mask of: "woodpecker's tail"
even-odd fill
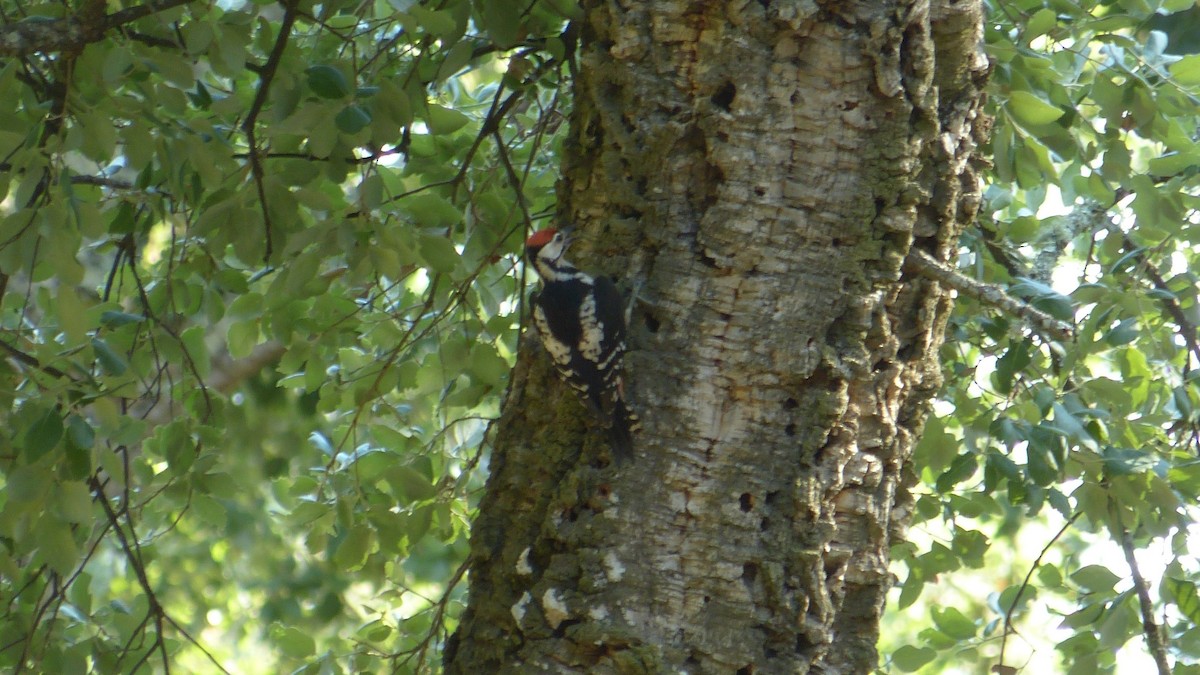
[[[623,399],[618,398],[612,410],[611,423],[608,428],[610,444],[614,458],[618,462],[633,461],[633,440],[632,433],[640,428],[640,423],[636,414],[628,408]]]

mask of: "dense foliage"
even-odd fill
[[[893,550],[902,584],[894,600],[903,609],[932,584],[939,595],[919,607],[927,629],[892,636],[894,670],[937,669],[985,673],[994,665],[1084,674],[1173,663],[1175,673],[1200,672],[1200,605],[1196,582],[1200,569],[1200,546],[1192,539],[1200,487],[1200,344],[1197,337],[1200,207],[1200,8],[1191,0],[1156,2],[996,2],[986,29],[987,51],[993,62],[994,122],[984,220],[961,241],[963,272],[1004,287],[1056,318],[1074,324],[1073,335],[1064,340],[961,296],[944,350],[946,387],[913,458],[921,477],[912,543]],[[1148,643],[1144,620],[1162,624],[1161,638]]]
[[[0,186],[0,411],[0,670],[51,672],[162,670],[260,672],[430,670],[460,605],[467,522],[486,467],[486,433],[506,384],[522,321],[523,274],[514,257],[529,226],[552,214],[577,10],[569,0],[475,0],[122,5],[88,0],[66,3],[0,1]],[[985,220],[963,240],[962,269],[1076,325],[1069,340],[963,297],[946,348],[947,387],[918,449],[914,542],[895,549],[900,580],[883,668],[894,670],[1048,663],[1088,674],[1113,667],[1119,647],[1144,638],[1143,613],[1164,624],[1165,645],[1140,645],[1192,673],[1200,659],[1200,564],[1188,539],[1200,490],[1200,351],[1196,294],[1200,15],[1192,0],[1097,2],[997,3],[987,29],[995,118]],[[1147,593],[1134,584],[1124,551],[1135,551]],[[991,592],[922,593],[932,583]]]
[[[560,86],[568,46],[560,35],[574,8],[560,2],[398,2],[188,4],[120,25],[78,49],[10,54],[0,69],[0,153],[6,197],[0,231],[3,433],[0,454],[5,487],[0,499],[0,670],[128,672],[142,664],[190,671],[285,672],[306,664],[312,671],[428,668],[457,605],[470,497],[482,482],[481,442],[511,368],[520,319],[513,253],[532,219],[550,214],[556,173],[555,133],[563,122]],[[11,31],[96,9],[90,0],[72,9],[58,3],[5,3],[3,16]]]

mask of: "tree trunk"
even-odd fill
[[[575,103],[561,192],[563,213],[584,232],[582,267],[616,274],[626,288],[642,284],[633,316],[625,386],[643,421],[634,465],[608,465],[604,437],[550,369],[548,356],[526,339],[495,440],[492,474],[473,530],[469,606],[445,653],[447,672],[728,673],[866,673],[875,666],[879,618],[891,583],[887,553],[909,518],[904,468],[939,380],[938,351],[950,306],[949,291],[908,272],[903,264],[912,246],[945,260],[980,203],[978,179],[970,162],[987,119],[979,112],[987,64],[979,50],[982,9],[978,0],[929,2],[716,2],[589,0],[583,3]]]

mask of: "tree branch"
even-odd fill
[[[256,134],[257,119],[265,103],[268,92],[288,41],[291,29],[296,19],[296,6],[294,2],[284,2],[284,13],[276,40],[267,61],[259,75],[259,86],[242,128],[246,135],[249,148],[248,152],[252,175],[258,194],[264,221],[265,240],[264,263],[269,263],[273,251],[272,226],[264,184],[264,176]]]
[[[1134,590],[1138,598],[1144,634],[1148,649],[1153,657],[1160,675],[1171,675],[1172,671],[1167,656],[1160,629],[1154,618],[1152,601],[1149,594],[1149,587],[1139,568],[1135,555],[1135,549],[1131,534],[1121,521],[1118,505],[1112,505],[1115,529],[1114,535],[1124,552],[1127,563],[1130,569]]]
[[[59,19],[47,19],[39,17],[29,17],[21,21],[0,27],[0,56],[19,57],[33,53],[80,52],[86,45],[99,41],[109,30],[166,10],[189,3],[192,0],[153,0],[145,4],[124,9],[95,21],[83,16],[75,16]]]
[[[1061,341],[1069,340],[1073,336],[1074,330],[1072,326],[1055,318],[1025,302],[1008,294],[999,287],[977,281],[947,266],[934,258],[926,251],[914,248],[910,252],[906,262],[911,268],[923,276],[946,285],[979,301],[996,307],[1005,312],[1021,318],[1040,330]]]

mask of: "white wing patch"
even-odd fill
[[[570,346],[558,340],[551,331],[544,310],[539,306],[535,306],[534,313],[534,320],[543,344],[557,366],[564,367],[570,364],[571,358],[571,350]]]

